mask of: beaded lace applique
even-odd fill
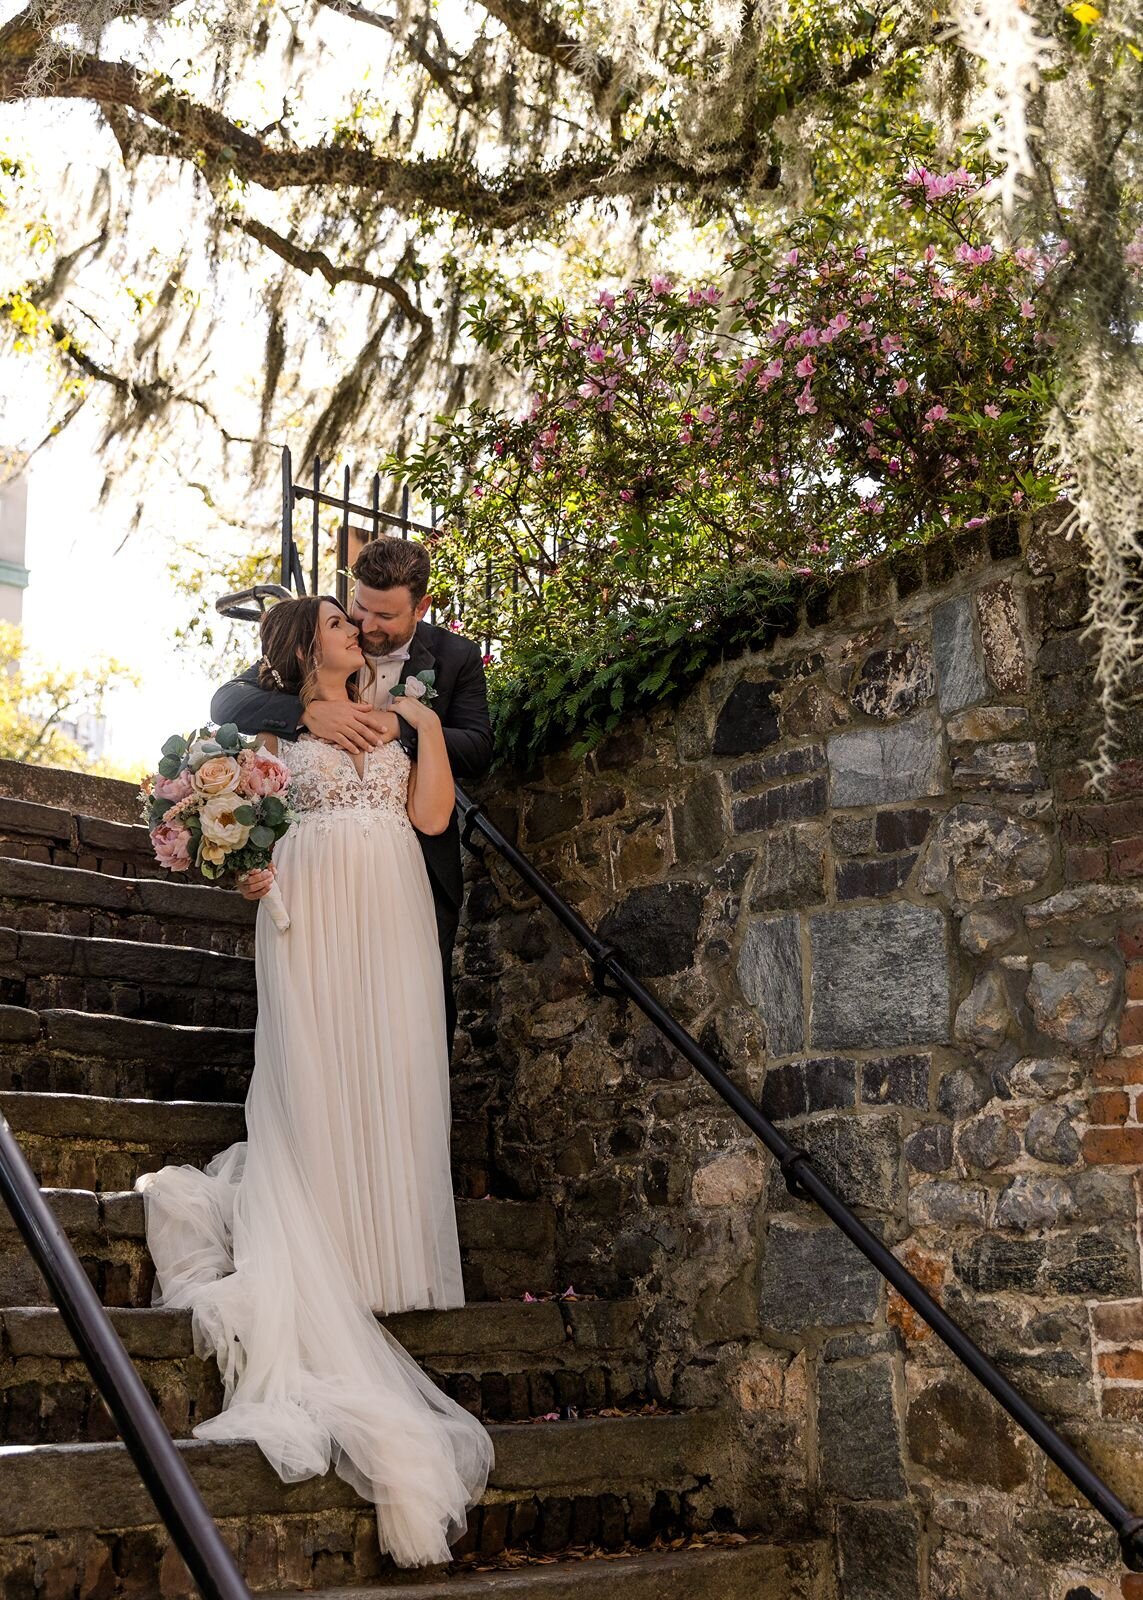
[[[381,819],[411,828],[407,812],[409,757],[395,739],[366,752],[363,759],[364,777],[359,777],[352,756],[337,747],[305,735],[292,743],[280,741],[280,757],[290,769],[291,777],[286,799],[298,823],[315,823],[323,830],[350,812],[368,828]]]

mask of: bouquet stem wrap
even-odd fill
[[[283,933],[289,929],[291,923],[279,885],[275,878],[268,892],[263,898],[268,913],[276,928]]]

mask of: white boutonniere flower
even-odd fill
[[[437,696],[435,686],[435,670],[427,669],[409,677],[402,683],[396,684],[390,692],[392,696],[406,695],[415,699],[424,699],[426,703],[431,703]]]

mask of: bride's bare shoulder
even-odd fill
[[[265,749],[271,754],[276,756],[279,752],[278,736],[261,731],[256,737],[256,748]]]

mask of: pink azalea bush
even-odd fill
[[[289,781],[289,768],[266,750],[255,749],[253,739],[245,739],[231,723],[213,733],[203,729],[190,739],[175,734],[164,743],[157,772],[144,783],[141,795],[143,821],[148,826],[157,861],[171,872],[187,872],[193,866],[207,879],[252,870],[269,864],[274,843],[286,830],[291,819],[284,798]]]
[[[463,599],[466,627],[512,642],[576,632],[603,613],[654,603],[726,564],[760,562],[795,572],[831,572],[933,533],[1057,497],[1062,486],[1038,468],[1037,447],[1055,376],[1049,300],[1067,247],[1005,251],[979,235],[978,178],[917,167],[904,174],[898,195],[907,241],[888,246],[847,234],[836,218],[812,219],[797,227],[780,250],[751,244],[731,255],[720,281],[682,288],[661,274],[604,294],[584,313],[511,296],[471,308],[472,331],[531,391],[515,418],[480,408],[449,423],[405,474],[447,510],[433,561]]]

